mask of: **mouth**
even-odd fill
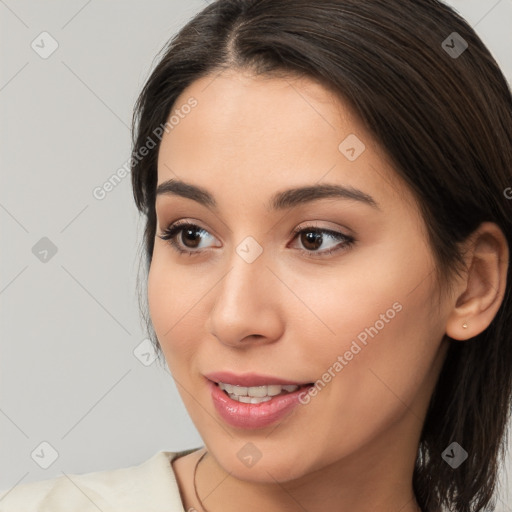
[[[310,383],[299,385],[292,384],[286,385],[276,384],[272,384],[257,386],[242,386],[225,383],[220,381],[218,382],[212,382],[217,386],[232,400],[244,403],[253,404],[257,404],[269,401],[276,397],[295,392],[302,389],[306,389],[314,384]]]
[[[287,381],[270,377],[251,375],[239,376],[223,373],[221,377],[219,374],[206,376],[206,380],[210,393],[213,405],[222,420],[233,427],[243,429],[257,429],[267,427],[283,419],[291,413],[299,404],[303,404],[301,397],[314,383],[303,383]]]

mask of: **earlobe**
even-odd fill
[[[470,237],[466,251],[466,260],[467,270],[464,278],[457,286],[456,300],[447,321],[446,328],[446,334],[451,338],[457,340],[467,340],[476,336],[485,330],[491,323],[501,306],[505,293],[509,260],[509,250],[506,238],[501,230],[496,224],[484,221]]]

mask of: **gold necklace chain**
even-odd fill
[[[196,474],[198,466],[201,461],[205,456],[208,452],[209,451],[205,451],[205,453],[200,457],[195,465],[194,469],[193,480],[193,485],[196,499],[199,503],[204,512],[208,512],[208,511],[204,506],[198,494],[196,484]]]

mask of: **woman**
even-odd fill
[[[16,487],[0,500],[0,510],[55,510],[302,511],[482,511],[497,501],[495,489],[512,396],[512,305],[509,256],[512,234],[512,96],[498,65],[470,26],[447,6],[435,0],[316,0],[221,0],[208,5],[171,40],[140,95],[135,109],[132,181],[136,205],[146,217],[145,240],[149,326],[157,352],[163,355],[205,447],[177,452],[160,452],[139,466],[51,480]]]

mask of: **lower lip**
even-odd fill
[[[282,419],[293,410],[296,406],[300,404],[299,397],[310,386],[302,387],[293,392],[275,396],[269,400],[256,404],[250,404],[236,401],[232,399],[217,385],[209,379],[207,382],[209,387],[214,405],[220,416],[229,424],[234,427],[248,429],[264,428]]]

